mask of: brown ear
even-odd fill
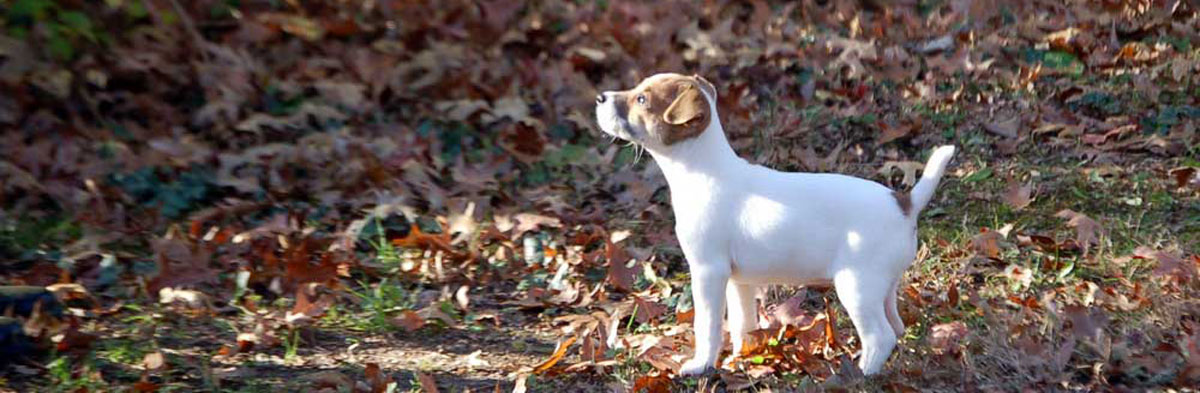
[[[692,84],[687,84],[683,91],[678,94],[673,102],[663,113],[662,117],[665,122],[672,125],[682,125],[691,121],[704,119],[709,109],[706,99],[700,91]]]
[[[714,99],[718,98],[717,97],[716,90],[714,85],[698,74],[693,74],[693,77],[708,96]]]

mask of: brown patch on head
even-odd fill
[[[708,127],[712,120],[711,110],[703,89],[711,89],[712,85],[697,78],[673,74],[665,74],[652,77],[645,80],[637,87],[623,94],[628,121],[642,124],[651,136],[655,138],[664,145],[671,145],[680,141],[696,137]]]
[[[891,194],[896,200],[904,216],[908,216],[912,209],[912,203],[910,195],[907,193],[899,191],[895,191]]]

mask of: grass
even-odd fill
[[[399,285],[392,284],[385,278],[377,284],[371,284],[361,281],[359,290],[351,289],[346,290],[357,298],[359,311],[355,313],[337,314],[347,316],[340,321],[347,324],[349,328],[361,331],[377,332],[388,331],[396,328],[391,324],[390,318],[405,310],[412,308],[416,302],[415,295]]]

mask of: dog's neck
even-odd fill
[[[714,118],[707,129],[694,138],[678,142],[660,151],[648,150],[663,172],[674,193],[686,190],[697,191],[693,189],[697,182],[709,184],[716,179],[728,177],[731,173],[747,163],[737,156],[727,140],[723,129],[718,119]]]

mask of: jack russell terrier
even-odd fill
[[[682,365],[679,375],[699,375],[715,365],[723,343],[721,319],[727,308],[734,355],[740,352],[745,333],[757,327],[756,287],[773,284],[834,286],[863,344],[858,365],[867,376],[879,372],[905,330],[897,311],[897,289],[904,270],[913,262],[917,248],[916,223],[920,211],[928,204],[956,148],[944,145],[933,152],[919,181],[908,195],[868,180],[836,174],[787,173],[752,164],[738,157],[727,141],[716,111],[717,92],[712,84],[700,77],[657,73],[630,90],[604,92],[596,97],[598,126],[607,134],[638,144],[652,155],[667,179],[676,220],[675,231],[689,266],[694,304],[695,356]]]

